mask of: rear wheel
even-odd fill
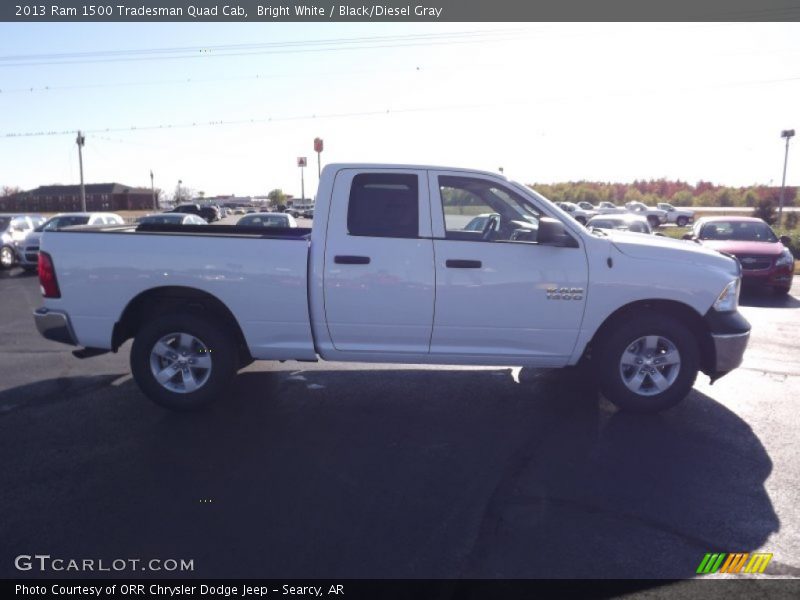
[[[658,217],[654,216],[648,216],[647,219],[650,225],[653,229],[657,228],[660,224]]]
[[[677,218],[676,222],[679,227],[685,227],[688,221],[687,217],[682,216]]]
[[[622,410],[640,413],[655,413],[674,406],[686,396],[694,384],[699,367],[699,355],[696,341],[690,330],[679,320],[671,316],[648,312],[635,315],[613,330],[608,332],[600,344],[597,374],[603,394]]]
[[[10,246],[6,245],[0,248],[0,266],[4,269],[8,269],[14,266],[16,260],[16,256],[13,249]]]
[[[220,322],[205,315],[168,313],[158,317],[144,326],[135,336],[130,357],[132,373],[141,390],[152,400],[160,405],[173,410],[187,411],[198,409],[224,394],[236,370],[238,363],[236,344]]]

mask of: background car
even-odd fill
[[[597,214],[597,211],[593,210],[585,210],[575,203],[569,202],[558,202],[557,205],[563,210],[572,216],[581,224],[585,225],[590,218]]]
[[[177,213],[194,214],[199,216],[206,220],[209,223],[219,220],[220,217],[217,209],[210,205],[204,206],[194,203],[184,203],[177,206],[168,212]]]
[[[681,227],[686,226],[694,221],[694,211],[682,208],[677,208],[670,204],[661,202],[663,203],[657,203],[657,208],[666,211],[667,223],[674,223]]]
[[[31,271],[36,269],[38,265],[38,255],[41,236],[48,231],[54,231],[73,226],[86,225],[124,225],[126,221],[119,215],[114,213],[96,212],[76,212],[72,213],[62,213],[52,217],[37,227],[26,237],[18,256],[20,265],[25,269]]]
[[[792,285],[794,266],[794,257],[784,243],[789,244],[788,237],[779,238],[765,221],[753,217],[703,217],[695,223],[691,233],[685,235],[683,239],[690,239],[719,251],[734,255],[742,266],[742,285],[771,289],[777,293],[788,294]]]
[[[147,215],[137,219],[137,224],[161,224],[184,225],[208,225],[207,221],[198,215],[185,213],[173,213],[163,213]]]
[[[667,219],[667,215],[666,211],[656,208],[646,206],[644,203],[636,201],[626,203],[625,208],[630,212],[640,215],[645,216],[652,227],[655,228],[662,224],[666,223]]]
[[[0,267],[6,269],[11,267],[18,261],[18,255],[26,237],[38,226],[46,219],[40,215],[14,214],[5,214],[0,216]]]
[[[625,231],[629,231],[637,233],[652,234],[653,231],[647,218],[643,216],[629,213],[627,214],[617,214],[597,215],[593,217],[587,222],[586,227],[589,228],[609,229]]]
[[[271,227],[294,228],[298,227],[296,220],[292,215],[284,213],[275,213],[267,212],[265,213],[255,213],[246,215],[237,221],[236,226],[267,227]]]

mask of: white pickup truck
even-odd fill
[[[270,229],[230,226],[151,225],[77,228],[47,233],[42,239],[38,272],[45,304],[34,312],[37,327],[45,338],[79,346],[75,356],[84,357],[116,349],[133,337],[130,361],[135,381],[150,399],[172,409],[194,409],[224,394],[237,370],[255,360],[338,361],[556,367],[586,364],[606,397],[623,409],[650,413],[672,406],[688,394],[699,370],[715,379],[740,365],[751,327],[737,311],[741,269],[735,259],[690,242],[619,232],[589,231],[541,195],[494,173],[424,166],[333,164],[322,170],[313,229]],[[476,215],[489,215],[481,229],[467,228]]]

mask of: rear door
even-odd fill
[[[335,350],[348,352],[428,353],[434,310],[435,280],[427,174],[424,170],[394,169],[343,169],[336,174],[327,229],[324,265],[324,305],[328,331]]]

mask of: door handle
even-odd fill
[[[334,256],[334,262],[337,264],[342,264],[361,265],[370,264],[370,257],[364,256],[340,255]]]
[[[482,262],[477,260],[452,259],[448,259],[446,262],[446,268],[482,268]]]

